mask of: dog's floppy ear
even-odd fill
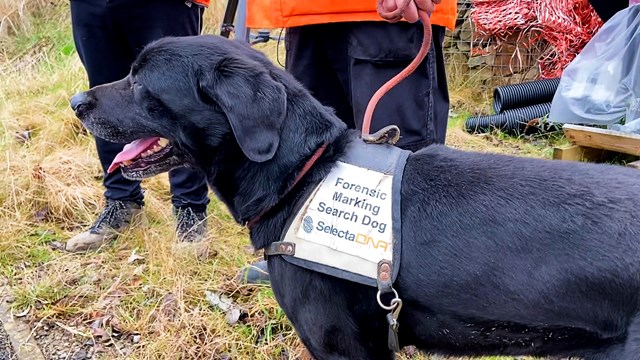
[[[222,110],[226,115],[236,139],[244,154],[251,160],[257,162],[262,162],[272,159],[278,147],[282,128],[286,112],[286,95],[284,86],[272,79],[265,66],[247,58],[227,57],[220,61],[213,71],[201,75],[199,81],[200,90],[209,96]]]

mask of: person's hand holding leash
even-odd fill
[[[404,18],[408,22],[413,23],[419,20],[419,11],[425,11],[430,15],[434,9],[434,4],[440,3],[442,0],[378,0],[378,13],[385,19],[390,22],[397,22]]]

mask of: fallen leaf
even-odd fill
[[[409,345],[404,348],[402,352],[407,356],[411,358],[415,356],[418,352],[416,347],[411,345]]]
[[[297,359],[300,360],[314,360],[309,351],[305,348],[304,348],[301,353],[299,358]]]
[[[225,311],[229,310],[233,305],[233,301],[228,297],[226,295],[215,292],[205,291],[206,298],[209,303],[213,306]]]
[[[171,293],[166,293],[161,300],[162,304],[160,310],[163,315],[172,320],[176,317],[175,316],[177,305],[177,299],[175,295]]]
[[[103,353],[107,351],[107,350],[104,346],[104,345],[97,343],[99,344],[94,345],[93,349],[94,353]]]
[[[134,269],[133,274],[137,276],[141,276],[144,272],[145,268],[146,270],[146,265],[142,264],[143,265],[140,265]]]
[[[46,221],[49,217],[50,216],[50,212],[48,207],[45,207],[41,209],[36,211],[34,214],[34,220],[37,222],[42,222]]]
[[[93,337],[102,342],[108,341],[110,337],[109,335],[104,329],[100,328],[92,328],[92,329],[91,333]]]
[[[119,333],[123,333],[125,332],[123,328],[122,324],[118,318],[117,317],[113,317],[112,319],[111,317],[110,325],[113,330]]]
[[[217,308],[225,312],[225,317],[227,324],[232,325],[238,322],[240,318],[245,311],[233,303],[232,299],[223,294],[212,292],[205,290],[205,296],[207,301],[215,308]]]
[[[125,296],[125,295],[122,291],[118,290],[115,290],[106,296],[97,303],[96,306],[99,309],[105,309],[112,308],[119,304],[121,300],[121,298]]]
[[[43,180],[45,176],[45,172],[43,168],[38,164],[39,165],[35,165],[32,169],[31,176],[36,180]]]
[[[133,250],[132,254],[130,256],[127,261],[129,263],[127,264],[132,264],[137,261],[140,260],[144,260],[144,257],[136,254],[136,250]]]
[[[19,143],[25,143],[31,140],[31,131],[24,131],[20,132],[16,132],[14,135],[16,139]]]
[[[27,307],[26,309],[19,313],[12,314],[13,316],[18,317],[24,317],[28,315],[31,309],[31,307]]]
[[[96,319],[92,322],[91,327],[93,329],[98,329],[102,327],[104,317],[101,317]]]
[[[52,241],[49,245],[52,250],[55,250],[64,251],[65,247],[61,242],[57,241]]]
[[[139,277],[134,277],[136,278],[132,279],[131,284],[133,287],[137,287],[143,284],[144,280],[143,279]]]
[[[87,315],[90,320],[94,321],[105,316],[104,312],[100,310],[92,310],[94,311],[90,311]]]
[[[241,312],[240,310],[236,308],[232,308],[227,311],[226,314],[225,318],[226,322],[230,325],[232,325],[238,322],[239,318],[240,318]]]

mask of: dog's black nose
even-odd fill
[[[70,105],[73,110],[76,111],[80,106],[88,103],[89,101],[89,97],[86,92],[80,92],[82,93],[78,93],[71,97],[70,101]]]

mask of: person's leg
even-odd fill
[[[114,4],[119,10],[115,19],[119,31],[126,34],[131,49],[136,56],[148,43],[166,36],[192,36],[200,34],[202,26],[202,17],[204,9],[194,4],[188,6],[184,1],[162,0],[151,2],[124,0],[115,0]],[[193,242],[203,239],[206,234],[206,208],[209,202],[206,178],[202,171],[185,168],[180,168],[169,171],[169,177],[178,235],[181,241]]]
[[[82,1],[72,0],[70,4],[72,25],[74,41],[78,54],[86,70],[90,87],[118,80],[126,76],[133,58],[121,45],[122,41],[113,33],[106,2],[102,0],[94,0]],[[139,182],[125,179],[119,171],[110,174],[105,171],[116,156],[122,149],[124,145],[109,142],[99,138],[95,138],[98,154],[104,175],[103,181],[107,203],[105,208],[94,223],[88,230],[73,237],[67,243],[67,251],[82,251],[95,249],[116,238],[117,233],[127,228],[133,216],[140,212],[143,201],[143,196]]]
[[[367,105],[375,92],[385,83],[404,69],[415,57],[422,42],[423,29],[421,24],[374,22],[363,22],[359,23],[349,23],[350,29],[348,36],[349,75],[351,90],[351,97],[357,128],[361,127]],[[397,146],[414,151],[436,142],[434,127],[433,84],[435,77],[434,47],[431,47],[427,57],[410,76],[391,89],[380,101],[376,107],[371,124],[371,133],[389,125],[398,125],[401,136]]]
[[[70,3],[72,24],[75,46],[87,73],[90,87],[120,80],[128,74],[133,57],[121,44],[122,39],[114,35],[109,17],[109,10],[105,1],[80,1],[72,0]],[[105,172],[115,157],[122,149],[125,144],[116,144],[96,137],[98,155],[104,172],[105,198],[113,200],[135,201],[141,205],[143,197],[139,182],[125,179],[119,170],[110,174]]]
[[[450,103],[443,49],[443,45],[446,28],[438,25],[432,25],[432,47],[435,49],[433,53],[435,62],[435,79],[432,90],[433,98],[434,125],[435,137],[435,143],[441,144],[445,143],[448,122]]]
[[[81,1],[71,0],[70,5],[74,40],[77,51],[87,73],[90,87],[120,80],[128,74],[133,57],[122,44],[122,39],[115,35],[109,17],[109,10],[105,1]],[[113,200],[134,201],[141,204],[143,197],[139,182],[125,179],[119,170],[110,174],[105,172],[115,157],[122,149],[125,144],[116,144],[96,137],[98,155],[104,172],[105,198]]]

